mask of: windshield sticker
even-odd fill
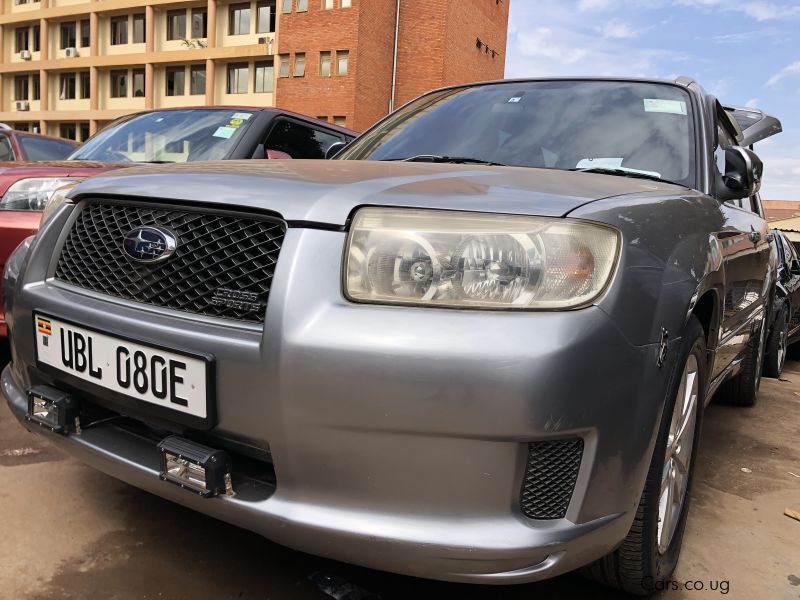
[[[218,127],[218,129],[214,132],[213,137],[215,137],[227,139],[231,138],[236,131],[236,128],[232,127]]]
[[[643,99],[645,112],[664,113],[682,115],[687,115],[687,111],[686,102],[682,101],[661,99],[652,99],[647,98]]]
[[[579,169],[592,168],[611,168],[609,169],[619,168],[622,166],[623,158],[599,158],[587,158],[580,160],[575,167]]]
[[[239,119],[231,118],[227,126],[228,127],[233,128],[237,128],[241,126],[244,122],[243,120]]]
[[[252,117],[252,113],[237,112],[232,115],[231,119],[238,119],[243,121],[248,119]]]

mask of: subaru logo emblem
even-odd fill
[[[158,227],[139,227],[130,231],[123,239],[123,248],[126,255],[137,262],[146,263],[155,263],[164,261],[174,254],[177,247],[177,238],[173,233],[166,229]]]

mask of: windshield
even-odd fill
[[[70,156],[68,160],[87,160],[118,163],[131,162],[180,162],[224,159],[235,146],[252,121],[255,113],[244,110],[226,109],[189,109],[158,111],[136,115],[111,125],[96,135]]]
[[[607,169],[655,176],[694,187],[691,103],[685,90],[667,84],[605,81],[548,81],[543,82],[512,82],[440,91],[417,99],[356,140],[336,158],[359,160],[400,160],[412,158],[454,157],[454,162],[469,159],[514,166],[560,169]]]

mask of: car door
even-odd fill
[[[725,223],[717,235],[721,247],[725,274],[725,293],[723,301],[723,314],[719,345],[712,375],[712,379],[718,375],[742,354],[755,328],[764,317],[764,312],[773,277],[771,264],[767,222],[759,213],[760,205],[758,197],[719,202]],[[725,172],[725,148],[736,145],[736,128],[723,112],[718,116],[717,139],[714,156],[718,175]]]
[[[790,307],[789,324],[789,334],[790,338],[800,333],[800,265],[797,252],[793,245],[789,242],[785,236],[781,234],[776,234],[785,260],[779,273],[781,283],[786,290],[789,300]]]

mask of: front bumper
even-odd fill
[[[53,442],[92,466],[139,487],[303,551],[384,570],[437,579],[489,583],[527,582],[550,577],[577,568],[611,551],[625,536],[635,513],[649,461],[665,392],[667,367],[656,367],[656,346],[632,346],[598,306],[564,313],[505,313],[356,305],[344,301],[339,290],[342,232],[291,229],[286,235],[262,332],[199,321],[123,302],[111,303],[43,280],[15,286],[12,319],[15,364],[3,373],[2,390],[16,416],[24,419],[26,389],[36,383],[53,383],[35,367],[31,313],[36,310],[151,343],[167,340],[172,348],[201,349],[217,357],[218,425],[212,433],[270,451],[277,483],[267,498],[220,497],[206,501],[158,479],[158,455],[155,445],[110,424],[65,437],[51,436]],[[575,489],[564,519],[532,520],[522,515],[518,503],[529,441],[582,437],[585,449]],[[26,260],[37,263],[36,246]],[[36,264],[25,271],[36,277]]]

